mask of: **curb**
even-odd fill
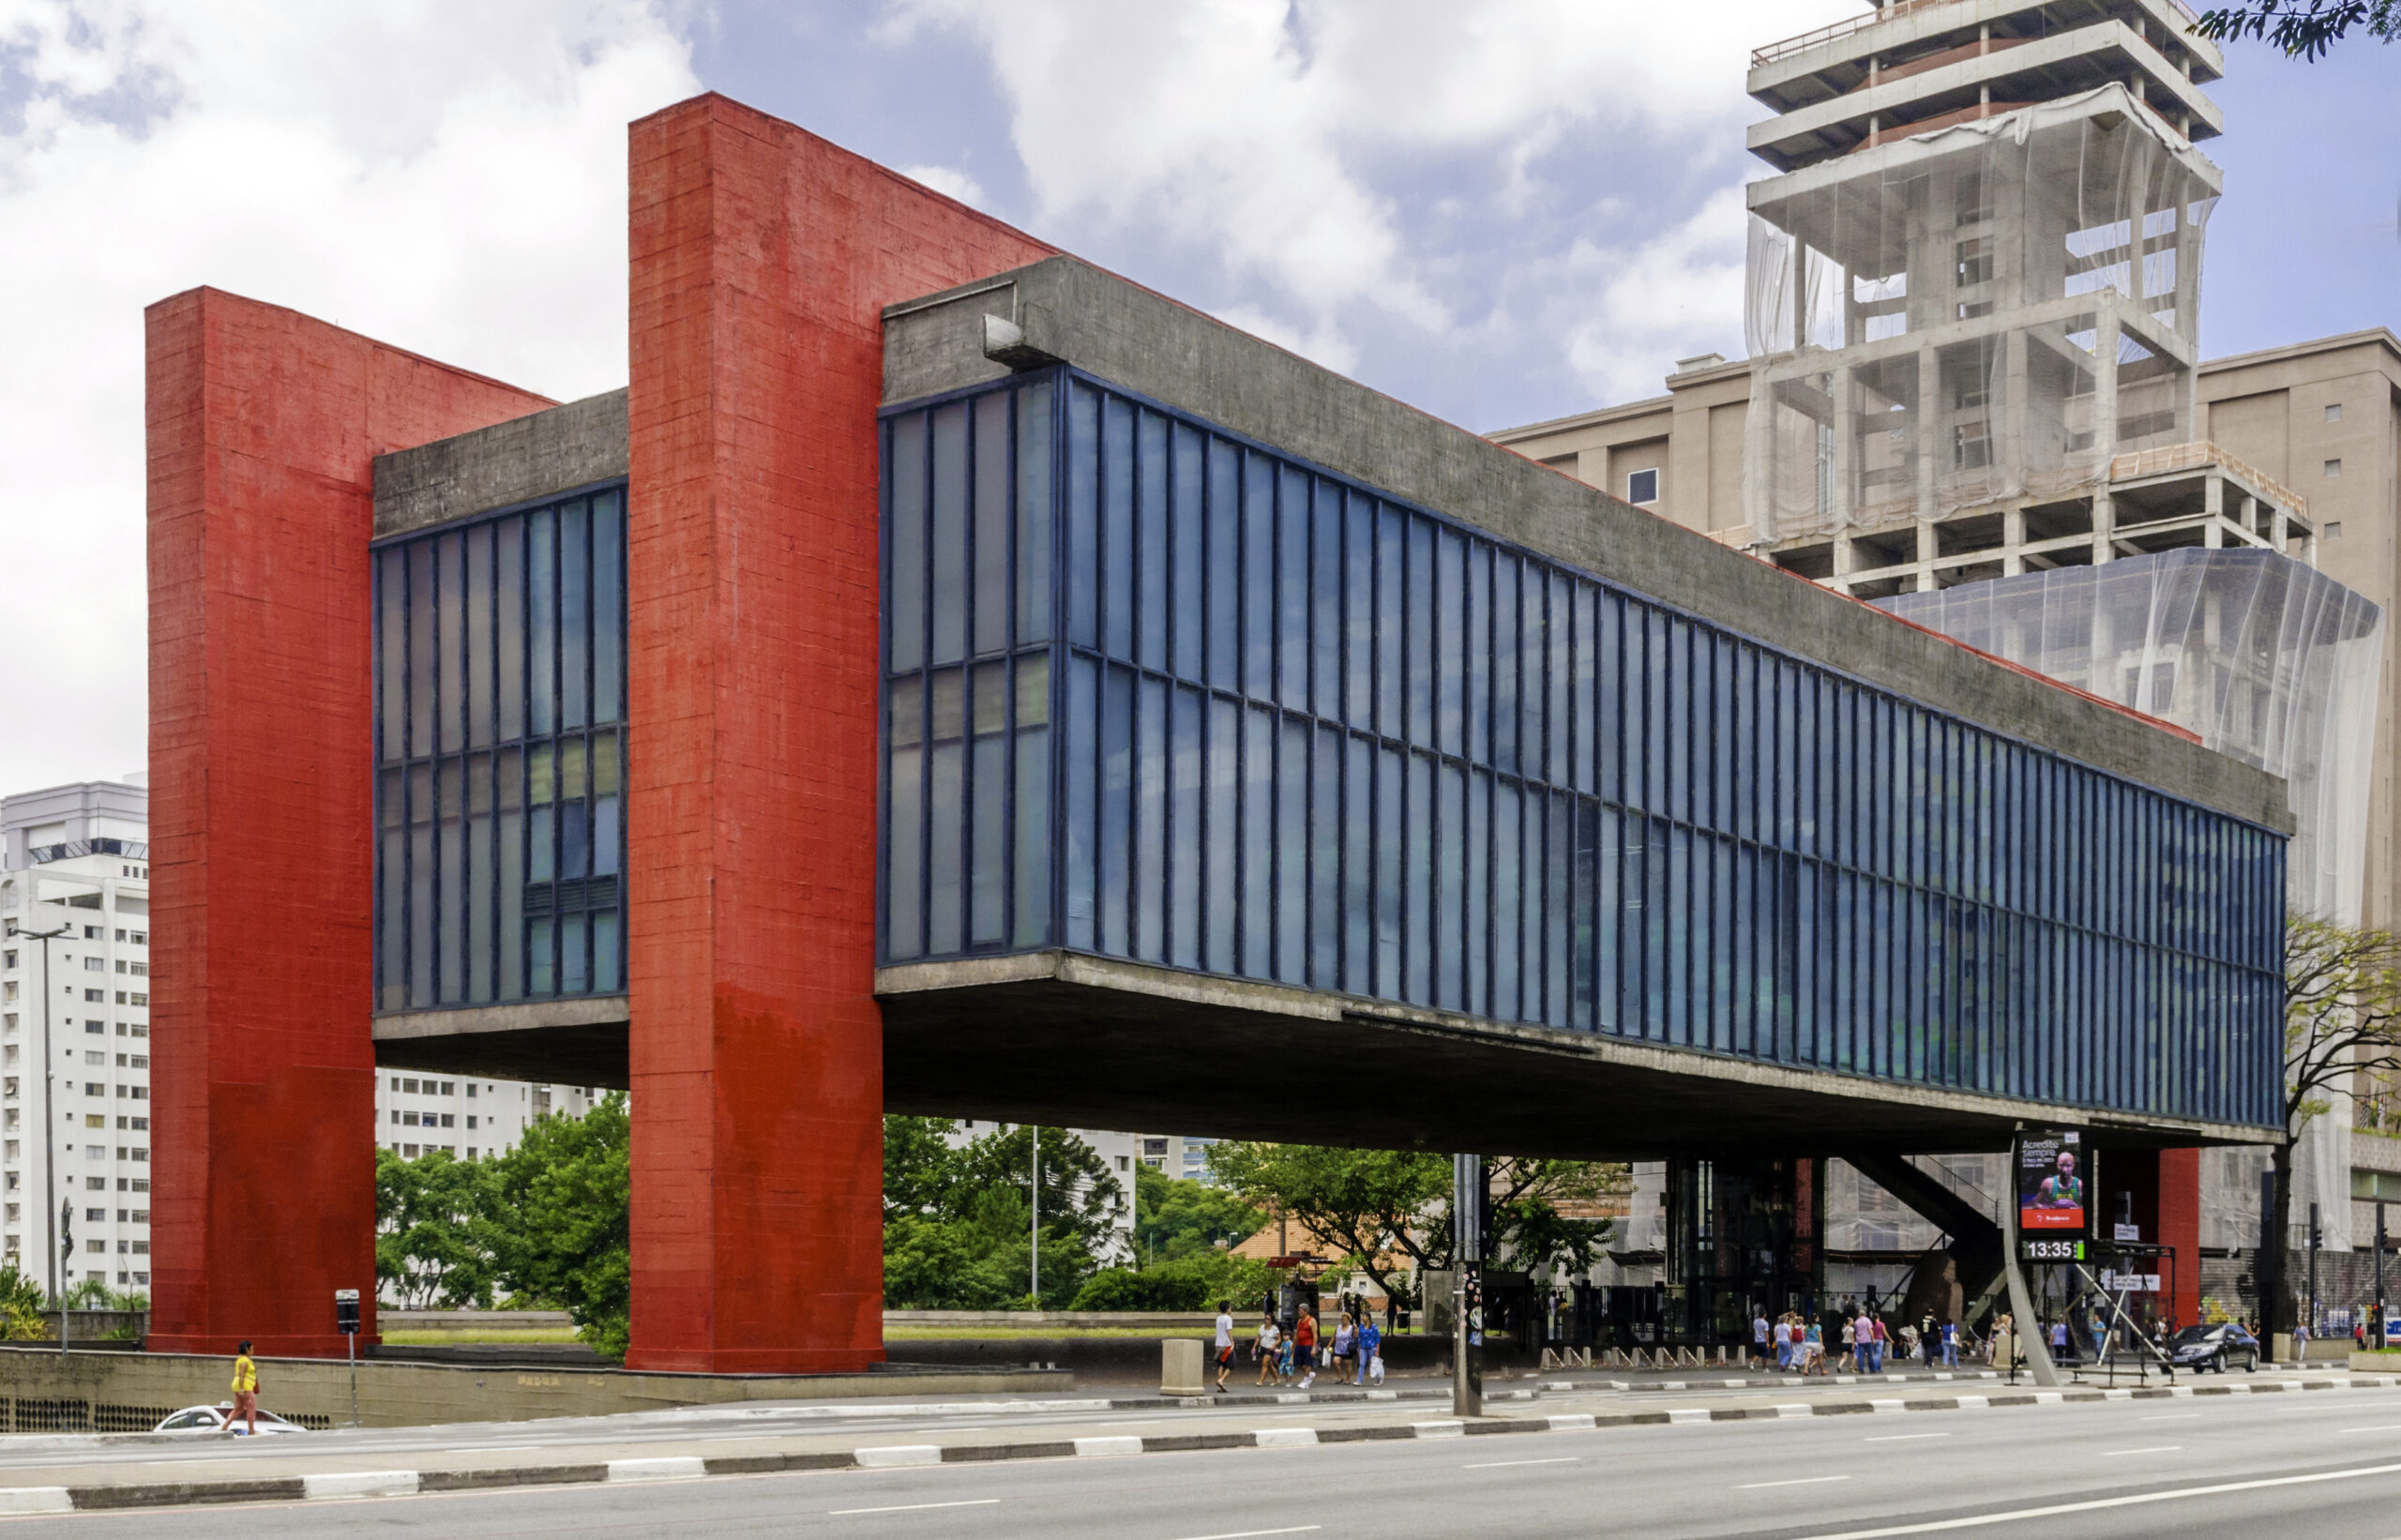
[[[905,1444],[779,1455],[642,1457],[584,1464],[320,1473],[291,1477],[0,1489],[0,1517],[243,1502],[352,1499],[536,1486],[646,1483],[828,1470],[889,1470],[1021,1459],[1097,1458],[1232,1449],[1279,1449],[1397,1440],[1429,1440],[1864,1414],[1868,1415],[2395,1386],[2401,1377],[2354,1376],[2348,1379],[2126,1388],[2078,1388],[1711,1409],[1697,1408],[1469,1420],[1450,1418],[1324,1428],[1293,1427],[1216,1433],[1104,1436],[977,1445]]]

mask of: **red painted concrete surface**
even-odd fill
[[[146,312],[153,1127],[147,1136],[110,1130],[91,1140],[151,1147],[153,1348],[225,1352],[246,1336],[268,1354],[341,1356],[332,1291],[359,1288],[373,1333],[374,1150],[371,961],[372,846],[369,547],[373,455],[540,410],[545,399],[385,346],[287,310],[202,288],[159,302]]]
[[[711,95],[642,120],[631,127],[628,915],[634,1287],[629,1367],[777,1373],[853,1368],[882,1359],[881,1017],[873,996],[879,560],[875,415],[882,393],[882,307],[1052,255],[1051,249],[790,125]]]

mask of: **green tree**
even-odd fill
[[[1223,1140],[1211,1149],[1212,1169],[1226,1185],[1261,1208],[1277,1213],[1337,1247],[1397,1299],[1412,1300],[1396,1251],[1423,1269],[1447,1266],[1453,1258],[1451,1157],[1424,1152],[1358,1150]],[[1533,1270],[1545,1265],[1574,1273],[1592,1266],[1608,1233],[1608,1222],[1567,1219],[1557,1204],[1624,1191],[1627,1178],[1623,1165],[1503,1156],[1487,1162],[1495,1255]]]
[[[2309,1122],[2330,1110],[2336,1092],[2389,1080],[2401,1071],[2401,938],[2381,929],[2350,928],[2303,916],[2288,920],[2283,979],[2285,1033],[2283,1136],[2271,1151],[2273,1204],[2269,1231],[2281,1241],[2272,1263],[2279,1275],[2262,1307],[2270,1333],[2286,1328],[2291,1319],[2291,1270],[2281,1251],[2291,1232],[2293,1150]]]
[[[461,1159],[438,1149],[410,1160],[388,1149],[377,1149],[377,1211],[376,1264],[379,1285],[404,1307],[490,1307],[494,1285],[491,1235],[491,1163]]]
[[[567,1311],[583,1341],[604,1354],[622,1358],[627,1342],[630,1292],[629,1230],[629,1122],[627,1096],[613,1093],[581,1118],[553,1114],[535,1120],[517,1147],[492,1159],[488,1206],[492,1282],[523,1296]]]
[[[948,1120],[889,1116],[884,1125],[885,1302],[902,1308],[1004,1308],[1025,1304],[1032,1276],[1034,1215],[1029,1207],[1034,1133],[1023,1125],[1002,1129],[955,1148],[946,1140],[954,1126]],[[1040,1129],[1041,1306],[1059,1308],[1070,1302],[1111,1242],[1110,1222],[1123,1190],[1095,1151],[1062,1128]]]
[[[2263,39],[2289,56],[2316,62],[2355,28],[2390,44],[2401,34],[2401,0],[2249,0],[2241,4],[2204,11],[2191,28],[2193,34],[2216,40]]]
[[[44,1313],[46,1303],[43,1286],[19,1272],[14,1262],[0,1265],[0,1339],[16,1341],[50,1339],[53,1334]]]
[[[1268,1215],[1238,1192],[1196,1181],[1173,1178],[1144,1165],[1136,1170],[1134,1244],[1137,1255],[1146,1271],[1156,1264],[1237,1244],[1259,1232]]]

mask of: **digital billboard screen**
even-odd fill
[[[2076,1130],[2028,1132],[2019,1139],[2016,1165],[2017,1174],[2018,1228],[2023,1234],[2089,1235],[2087,1152]]]

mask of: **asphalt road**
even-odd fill
[[[570,1534],[588,1537],[826,1535],[840,1540],[935,1540],[1023,1536],[1045,1540],[1302,1540],[1432,1535],[1487,1537],[1820,1537],[1828,1540],[1962,1532],[2068,1540],[2177,1535],[2182,1540],[2290,1535],[2318,1540],[2386,1540],[2401,1532],[2401,1393],[2341,1392],[1629,1427],[1487,1440],[1445,1440],[740,1477],[3,1520],[10,1535],[233,1537],[345,1535],[482,1537]]]

